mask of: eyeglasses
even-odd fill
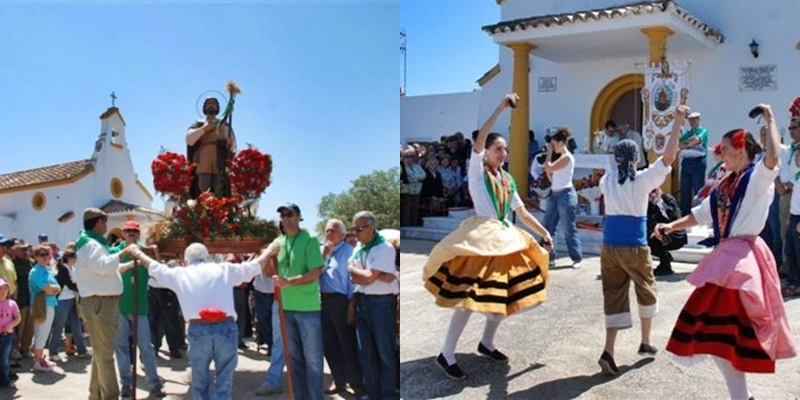
[[[295,213],[291,212],[287,212],[285,213],[280,213],[280,218],[282,219],[287,218],[291,218],[295,216]]]
[[[358,233],[362,233],[361,232],[369,227],[369,225],[365,225],[367,226],[355,227],[352,228],[354,232]]]
[[[139,230],[133,229],[127,229],[123,231],[123,232],[127,234],[129,233],[136,234],[140,232]]]
[[[50,254],[46,254],[42,253],[43,254],[35,254],[35,257],[45,257],[50,258],[51,256]]]

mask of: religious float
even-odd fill
[[[241,90],[235,82],[229,81],[226,88],[230,98],[221,118],[211,121],[216,124],[214,135],[225,125],[231,136],[220,138],[216,144],[221,151],[218,161],[219,177],[214,187],[201,192],[197,190],[197,163],[193,161],[191,145],[188,151],[189,157],[164,150],[151,162],[155,190],[167,199],[167,220],[158,223],[150,229],[148,244],[158,244],[161,254],[180,256],[189,244],[197,242],[203,243],[208,249],[210,254],[243,253],[256,253],[279,234],[278,227],[256,216],[259,199],[271,182],[272,157],[250,145],[234,154],[231,139],[233,134],[232,123],[234,100]]]

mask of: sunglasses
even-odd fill
[[[287,212],[285,213],[280,213],[280,217],[281,219],[286,218],[291,218],[295,216],[295,213],[291,212]]]
[[[123,232],[127,234],[128,233],[133,233],[135,234],[140,232],[139,230],[133,229],[127,229],[123,231]]]
[[[788,129],[790,130],[794,130],[800,128],[800,126],[789,126]]]
[[[366,226],[357,227],[353,227],[352,230],[357,233],[361,233],[361,232],[369,227],[369,225]]]
[[[35,254],[35,257],[46,257],[50,258],[51,256],[48,252],[48,254],[41,253],[43,254]]]

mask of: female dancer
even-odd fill
[[[424,268],[425,287],[435,296],[437,306],[455,308],[442,351],[436,361],[450,378],[461,379],[467,377],[456,363],[455,350],[458,339],[473,311],[485,313],[487,317],[483,337],[478,347],[479,353],[499,362],[507,362],[508,358],[494,347],[494,335],[503,318],[546,300],[546,291],[548,254],[530,235],[513,225],[508,218],[511,209],[527,227],[541,236],[543,245],[548,246],[553,241],[546,229],[524,208],[512,176],[501,168],[508,153],[506,142],[499,134],[489,132],[499,115],[506,107],[515,105],[519,97],[515,94],[508,94],[500,103],[482,127],[474,144],[468,169],[469,189],[474,205],[476,216],[466,220],[455,230],[434,247]]]
[[[777,125],[770,106],[762,104],[763,117],[769,131],[766,142],[766,155],[757,163],[753,165],[754,158],[762,149],[749,132],[739,129],[726,132],[721,143],[722,158],[731,173],[691,213],[672,223],[657,225],[654,235],[659,236],[677,229],[685,229],[697,224],[712,225],[718,243],[713,251],[701,261],[686,281],[697,286],[683,308],[667,345],[667,350],[679,356],[711,355],[724,376],[731,399],[750,399],[745,372],[774,373],[776,359],[789,358],[797,354],[787,320],[780,291],[780,284],[773,255],[759,234],[765,224],[774,191],[773,184],[779,170],[780,141]]]
[[[573,263],[572,267],[576,269],[581,268],[582,258],[582,249],[580,239],[577,231],[576,218],[578,203],[577,193],[572,182],[574,171],[575,160],[568,148],[567,143],[571,135],[569,128],[559,126],[546,145],[547,151],[544,168],[551,180],[551,193],[544,218],[544,224],[552,237],[556,238],[556,232],[560,219],[564,222],[566,242],[569,255]],[[554,249],[550,254],[549,267],[555,266],[556,252]],[[554,152],[561,155],[557,160],[553,160]]]
[[[613,358],[618,330],[632,327],[629,297],[630,282],[634,283],[641,323],[641,340],[638,354],[653,356],[658,350],[650,344],[651,321],[657,310],[657,291],[652,266],[651,253],[647,239],[647,212],[650,192],[664,182],[677,155],[680,130],[688,108],[681,104],[677,109],[672,129],[663,156],[644,170],[637,172],[635,168],[641,153],[637,143],[629,139],[620,140],[613,149],[617,168],[609,168],[600,181],[600,189],[605,197],[606,211],[600,260],[606,332],[604,350],[598,362],[604,373],[614,375],[619,372]]]

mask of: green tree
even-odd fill
[[[388,228],[399,229],[400,223],[400,215],[399,192],[400,188],[399,175],[399,166],[384,171],[376,170],[368,174],[359,177],[351,182],[352,186],[348,190],[338,194],[330,193],[323,197],[318,206],[318,216],[320,220],[317,224],[316,228],[318,235],[324,235],[324,231],[327,220],[334,218],[342,220],[349,227],[353,217],[359,211],[371,211],[377,216],[379,230]]]

